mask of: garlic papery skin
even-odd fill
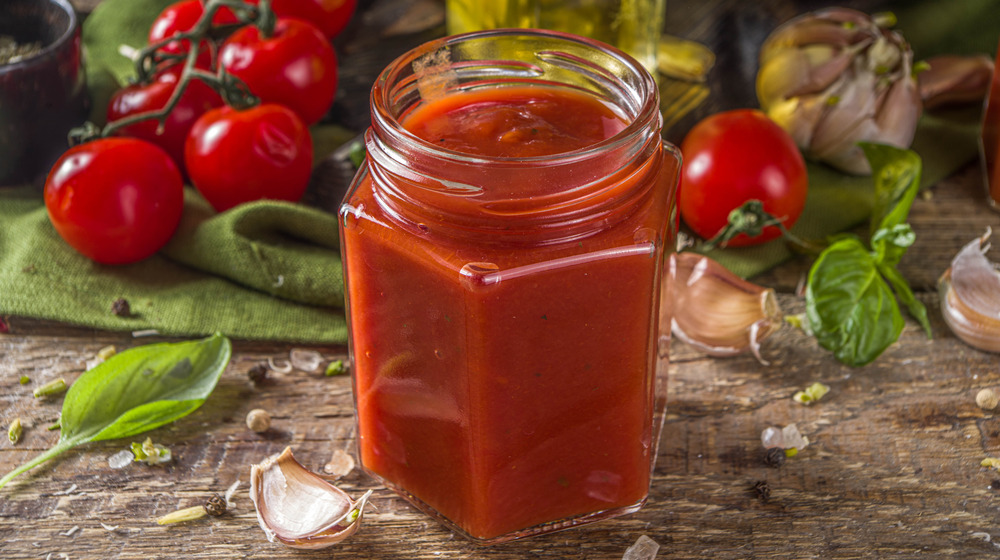
[[[269,457],[259,464],[251,466],[250,495],[256,509],[258,522],[270,542],[278,541],[292,548],[305,549],[320,549],[339,543],[357,531],[360,526],[364,508],[371,491],[355,502],[344,492],[317,475],[304,468],[293,456],[290,448],[286,448],[281,454]]]
[[[773,290],[756,285],[740,278],[715,261],[705,256],[685,252],[670,256],[670,272],[672,279],[673,301],[671,325],[672,333],[686,343],[711,356],[722,357],[752,352],[761,363],[768,364],[760,355],[760,342],[782,325],[782,315]]]
[[[983,237],[974,240],[965,246],[954,258],[950,267],[940,278],[938,285],[942,315],[949,327],[959,338],[972,347],[989,352],[1000,352],[1000,276],[995,265],[984,256],[989,247],[988,241],[991,231],[987,230]]]
[[[919,92],[925,109],[930,109],[951,105],[970,104],[981,105],[985,100],[992,80],[994,69],[994,61],[985,55],[962,56],[952,55],[941,55],[925,60],[927,68],[918,73]]]
[[[888,29],[895,19],[870,15],[839,7],[801,15],[778,27],[763,44],[759,55],[760,67],[757,78],[757,92],[759,103],[768,116],[789,133],[807,158],[825,162],[841,170],[855,174],[871,174],[870,166],[857,143],[867,141],[907,148],[912,142],[922,109],[921,99],[913,73],[913,53],[901,35]]]

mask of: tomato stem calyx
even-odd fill
[[[770,227],[776,227],[780,230],[783,237],[797,249],[803,252],[813,254],[819,254],[823,248],[819,243],[802,239],[790,232],[784,225],[785,219],[776,217],[765,211],[761,200],[751,199],[730,212],[728,216],[728,223],[713,237],[701,245],[700,249],[704,251],[726,246],[728,242],[738,235],[745,234],[749,237],[756,237],[762,234],[764,229]]]

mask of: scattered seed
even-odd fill
[[[111,308],[111,312],[115,315],[121,317],[131,317],[131,311],[129,302],[124,298],[117,298],[112,304]]]
[[[767,481],[760,480],[756,482],[753,487],[753,489],[756,493],[759,500],[767,502],[769,500],[771,493],[771,488]]]
[[[257,408],[250,411],[246,418],[246,424],[248,428],[255,432],[260,433],[267,431],[270,428],[271,418],[269,414],[266,410]]]
[[[33,391],[33,396],[37,398],[40,397],[46,397],[56,395],[66,391],[67,387],[65,380],[62,377],[49,382],[37,388]]]
[[[764,463],[768,466],[774,468],[778,468],[782,466],[786,458],[786,454],[784,449],[780,447],[772,447],[767,449],[767,451],[764,457]]]
[[[162,516],[156,520],[157,524],[164,525],[190,521],[202,518],[208,513],[204,505],[199,505],[178,510]]]
[[[10,426],[8,430],[8,436],[9,440],[12,445],[18,443],[21,437],[23,430],[22,424],[19,417],[14,419]]]
[[[333,376],[340,375],[346,372],[346,367],[343,361],[338,359],[331,362],[328,365],[325,371],[325,376]]]
[[[216,493],[211,496],[207,501],[204,507],[208,514],[217,517],[223,515],[227,510],[227,505],[226,501],[223,497]]]
[[[975,399],[978,406],[983,409],[988,410],[994,410],[1000,403],[1000,396],[995,390],[988,388],[984,388],[978,392]]]
[[[260,384],[266,381],[268,376],[268,368],[265,364],[261,363],[249,369],[247,373],[248,378],[255,384]]]

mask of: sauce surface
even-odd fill
[[[570,90],[559,90],[536,87],[519,86],[504,88],[500,97],[495,89],[482,89],[451,95],[421,106],[403,121],[404,127],[417,136],[451,150],[471,154],[495,157],[533,157],[557,154],[583,149],[615,135],[627,127],[627,123],[609,107],[592,96]]]
[[[490,539],[558,520],[637,508],[645,499],[649,486],[656,328],[662,248],[673,242],[666,237],[671,190],[667,184],[677,169],[666,170],[659,152],[620,179],[627,186],[655,186],[622,221],[611,224],[598,220],[591,235],[570,241],[533,246],[523,241],[456,237],[429,220],[416,229],[403,227],[377,202],[371,174],[361,174],[340,212],[346,270],[360,454],[364,468],[429,512],[441,516],[475,538]],[[598,101],[560,90],[500,88],[438,99],[403,122],[417,134],[442,139],[450,149],[516,156],[556,153],[588,146],[621,130],[626,124]],[[489,173],[486,188],[512,190],[503,174]]]

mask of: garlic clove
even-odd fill
[[[967,56],[941,55],[926,60],[928,68],[918,74],[919,92],[925,108],[931,109],[946,105],[970,103],[982,103],[986,97],[994,71],[994,63],[988,56],[982,55]]]
[[[355,503],[346,493],[305,468],[295,460],[290,448],[286,448],[281,454],[269,457],[259,464],[251,466],[250,495],[257,512],[258,522],[270,542],[278,541],[292,548],[305,549],[321,549],[340,542],[356,532],[360,526],[364,508],[370,495],[371,490]]]
[[[781,326],[782,315],[773,290],[764,288],[743,280],[710,258],[692,253],[680,253],[671,256],[670,266],[673,277],[673,300],[671,326],[673,334],[685,342],[707,354],[719,357],[751,352],[766,365],[760,354],[760,342]]]
[[[991,352],[1000,352],[1000,275],[994,265],[984,256],[989,247],[988,240],[992,232],[988,229],[985,235],[968,243],[954,258],[951,265],[938,282],[941,310],[946,323],[959,338],[974,348]]]

